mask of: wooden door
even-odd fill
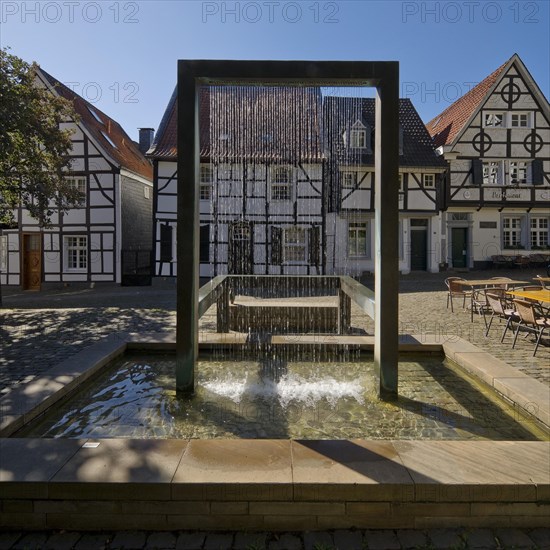
[[[420,270],[425,271],[427,268],[427,228],[411,228],[411,270]]]
[[[249,222],[237,222],[230,225],[229,242],[229,259],[228,274],[253,274],[252,235],[252,228]]]
[[[42,267],[41,234],[23,234],[22,281],[22,288],[25,290],[40,290],[41,285]]]

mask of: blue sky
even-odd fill
[[[20,1],[0,0],[0,45],[28,61],[37,61],[45,69],[119,122],[134,140],[139,126],[157,128],[176,81],[176,61],[181,58],[204,59],[394,60],[400,61],[401,97],[410,97],[425,123],[517,52],[545,94],[549,98],[550,36],[550,1],[540,1],[444,1],[356,0],[350,1],[278,0],[238,1],[191,0],[149,1]]]

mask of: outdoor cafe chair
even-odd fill
[[[447,297],[447,309],[451,304],[451,312],[454,312],[453,305],[453,297],[463,297],[463,303],[462,307],[465,308],[466,298],[472,296],[471,291],[465,290],[463,286],[456,283],[459,281],[465,281],[465,279],[460,277],[449,277],[444,280],[448,290]]]
[[[486,288],[490,287],[503,288],[507,290],[508,288],[508,283],[504,282],[506,281],[512,281],[512,279],[508,277],[492,277],[487,281],[491,281],[498,280],[501,282],[497,283],[489,283]]]
[[[545,316],[541,317],[536,314],[535,305],[531,302],[526,300],[514,299],[517,314],[519,317],[519,321],[516,327],[512,348],[515,347],[516,342],[519,331],[522,329],[537,335],[535,347],[533,354],[535,356],[543,334],[546,329],[550,329],[550,317]]]
[[[491,312],[491,316],[488,323],[485,321],[487,327],[485,335],[487,337],[489,333],[493,320],[496,316],[499,320],[505,320],[506,324],[500,341],[502,343],[508,330],[513,322],[519,322],[519,317],[515,310],[512,308],[507,307],[503,289],[492,289],[492,292],[486,292],[487,303]]]

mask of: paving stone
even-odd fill
[[[111,536],[107,534],[97,534],[84,534],[80,540],[76,543],[75,550],[103,550],[108,548]]]
[[[302,550],[302,542],[300,538],[294,535],[290,534],[283,534],[277,540],[269,542],[269,550]]]
[[[507,548],[513,548],[517,550],[525,548],[530,549],[535,546],[534,542],[526,533],[519,529],[509,528],[511,529],[501,528],[494,531],[502,547]]]
[[[175,535],[170,532],[161,532],[152,534],[148,537],[146,545],[143,547],[151,550],[155,549],[157,550],[166,549],[175,549],[176,544],[177,540]]]
[[[401,546],[394,530],[367,530],[365,533],[365,539],[366,545],[369,550],[399,550]]]
[[[529,538],[538,546],[539,550],[550,550],[550,528],[537,528],[528,532]]]
[[[360,531],[342,530],[338,530],[334,532],[334,545],[337,550],[358,550],[362,549],[363,545],[363,536]]]
[[[460,531],[456,529],[430,529],[428,532],[428,537],[433,546],[438,549],[445,549],[459,547],[463,542],[460,536]]]
[[[16,542],[13,546],[13,550],[44,550],[48,535],[44,533],[30,533],[25,535]]]
[[[70,550],[76,545],[77,541],[81,538],[81,534],[77,532],[60,532],[62,533],[57,533],[50,536],[47,541],[45,547],[48,550]]]
[[[181,533],[177,540],[176,546],[176,550],[200,550],[202,547],[206,536],[204,533],[200,533]]]
[[[420,548],[426,546],[428,541],[426,535],[423,531],[419,530],[409,529],[403,529],[401,530],[397,530],[396,533],[398,539],[403,549],[407,549]]]
[[[334,550],[334,542],[332,536],[327,532],[306,532],[304,535],[304,544],[305,550]]]
[[[15,543],[21,536],[21,532],[7,532],[3,533],[0,533],[0,550],[9,550],[13,547]]]
[[[229,550],[232,548],[233,540],[233,534],[208,534],[206,538],[204,545],[204,550]]]
[[[110,545],[110,549],[123,550],[133,550],[140,549],[144,547],[147,539],[147,535],[145,532],[133,531],[126,532],[118,532],[115,536],[113,540]]]
[[[266,547],[267,533],[236,533],[233,545],[233,550],[264,550]]]
[[[468,548],[476,549],[481,548],[497,548],[497,543],[495,539],[495,535],[493,533],[490,529],[474,529],[465,531],[462,535],[465,540],[467,544]]]

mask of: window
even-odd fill
[[[500,162],[483,162],[483,184],[488,185],[496,185],[501,184],[502,180],[501,173],[501,166],[502,166]]]
[[[359,256],[364,257],[369,255],[368,238],[368,222],[350,222],[348,226],[348,256]]]
[[[350,133],[350,148],[366,148],[366,130],[362,129],[352,129]]]
[[[0,236],[0,272],[5,273],[7,270],[7,235],[2,235],[4,236]]]
[[[104,138],[112,147],[116,149],[117,147],[110,137],[104,132],[102,130],[101,133]]]
[[[284,229],[284,261],[289,263],[300,262],[306,262],[306,231],[304,228],[294,227]]]
[[[342,187],[344,188],[351,189],[355,188],[357,183],[357,173],[355,172],[341,172],[342,183]]]
[[[505,127],[505,113],[499,113],[486,112],[484,115],[484,127],[501,128]]]
[[[86,206],[86,177],[67,177],[65,179],[70,187],[75,190],[78,191],[81,196],[80,202],[77,206]]]
[[[403,191],[403,173],[399,173],[398,176],[398,187],[399,191]]]
[[[65,244],[65,265],[67,270],[74,271],[83,271],[87,269],[87,236],[68,236],[64,238]]]
[[[547,248],[549,243],[549,218],[545,217],[532,217],[530,220],[530,242],[531,248]]]
[[[529,113],[511,113],[510,118],[510,127],[517,127],[530,128],[530,120]]]
[[[509,166],[509,177],[511,185],[526,184],[527,182],[527,168],[528,166],[526,162],[514,161],[510,161]]]
[[[283,167],[278,167],[273,169],[272,174],[271,197],[274,200],[291,200],[291,172],[289,168]]]
[[[145,185],[144,188],[144,197],[145,199],[149,199],[150,197],[150,190],[149,186]]]
[[[208,165],[200,165],[200,192],[199,194],[200,200],[210,200],[212,195],[212,191],[213,171],[212,166]]]
[[[503,234],[503,248],[517,248],[521,246],[521,217],[504,217],[502,222]]]
[[[435,174],[423,174],[423,184],[424,188],[435,188]]]

